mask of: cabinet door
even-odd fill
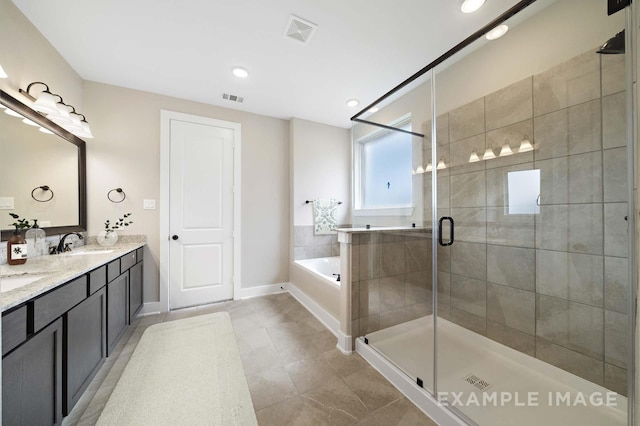
[[[60,424],[62,419],[62,319],[58,319],[22,345],[2,359],[2,423],[6,425],[47,426]]]
[[[130,323],[132,322],[137,314],[141,309],[143,305],[143,263],[139,262],[132,267],[129,271],[130,277]]]
[[[66,384],[64,388],[64,397],[63,401],[65,416],[69,413],[102,365],[106,356],[106,290],[102,288],[82,303],[71,310],[66,315],[66,347],[65,370]]]
[[[126,272],[107,284],[107,355],[110,355],[127,326],[129,318],[128,304],[129,282],[129,274]]]

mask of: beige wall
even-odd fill
[[[316,198],[334,198],[343,202],[338,211],[338,224],[350,224],[350,158],[351,152],[349,130],[305,120],[295,118],[291,119],[291,140],[290,140],[292,184],[293,197],[292,202],[293,226],[313,225],[312,207],[305,204],[305,200],[312,200]]]
[[[288,121],[147,93],[84,81],[79,76],[38,31],[9,0],[0,0],[0,63],[10,77],[0,81],[0,88],[22,100],[17,88],[25,88],[31,81],[45,81],[57,93],[87,116],[96,139],[87,142],[88,212],[89,234],[97,233],[106,219],[115,219],[120,212],[131,211],[135,223],[129,232],[147,234],[149,247],[145,267],[145,302],[159,300],[158,256],[159,252],[159,210],[142,210],[142,199],[159,199],[159,158],[160,108],[238,122],[242,124],[242,288],[288,281],[289,236]],[[107,190],[121,186],[127,194],[126,202],[118,205],[110,203],[106,197]]]
[[[143,199],[155,199],[159,207],[160,187],[160,110],[168,110],[236,122],[242,124],[242,210],[241,214],[242,254],[242,288],[288,281],[289,221],[288,121],[287,121],[150,93],[92,82],[84,82],[84,98],[87,114],[93,117],[92,128],[95,137],[87,147],[89,234],[96,234],[105,220],[114,218],[121,212],[133,212],[134,225],[127,232],[147,234],[149,251],[145,268],[145,302],[159,300],[158,274],[159,238],[159,210],[142,210]],[[107,200],[106,193],[114,187],[122,187],[128,196],[123,204],[113,204]]]
[[[66,103],[74,105],[79,112],[83,112],[82,105],[82,81],[80,77],[31,23],[17,8],[10,0],[0,0],[0,64],[8,75],[8,79],[0,79],[0,88],[22,100],[25,100],[18,92],[18,88],[26,89],[28,84],[35,81],[41,81],[47,83],[53,93],[60,93]],[[41,90],[43,86],[34,86],[33,90]]]

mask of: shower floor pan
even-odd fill
[[[555,425],[610,426],[627,424],[627,399],[605,388],[535,358],[512,349],[443,319],[438,318],[438,371],[437,382],[438,392],[443,394],[459,410],[479,425],[551,426]],[[425,389],[433,390],[433,316],[427,316],[366,335],[369,344],[365,345],[361,339],[358,343],[358,351],[379,370],[388,369],[392,365],[410,378],[415,383],[417,378],[421,379]],[[402,386],[394,382],[393,374],[384,374],[402,390]],[[381,369],[375,362],[382,362],[388,364]],[[432,408],[420,406],[428,415]],[[380,357],[372,356],[374,352],[383,356],[385,360]],[[421,405],[417,398],[409,398]],[[605,405],[608,392],[609,404]]]

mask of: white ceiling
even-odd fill
[[[282,118],[296,117],[348,128],[352,115],[515,4],[518,0],[487,0],[481,11],[468,15],[459,12],[462,0],[123,0],[98,1],[62,0],[12,0],[80,75],[83,79],[157,93]],[[282,37],[291,13],[319,25],[317,30],[307,45]],[[250,71],[249,79],[240,80],[231,75],[232,66],[242,66]],[[245,97],[243,105],[222,100],[223,91]],[[348,108],[345,103],[350,97],[361,100],[360,108]]]

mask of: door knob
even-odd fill
[[[173,235],[171,238],[174,240],[178,240],[179,239],[178,235]]]

